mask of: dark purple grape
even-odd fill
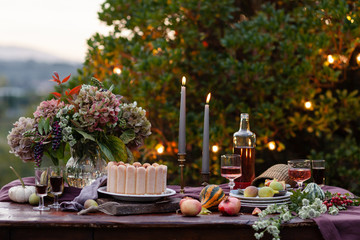
[[[43,155],[43,153],[44,149],[43,144],[42,142],[37,142],[39,143],[36,143],[34,150],[34,154],[35,162],[38,167],[40,166]]]
[[[61,142],[62,136],[62,130],[60,126],[58,121],[55,121],[52,126],[53,135],[52,142],[52,148],[53,150],[57,150],[59,147]]]

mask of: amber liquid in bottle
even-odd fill
[[[238,188],[244,189],[248,186],[250,186],[255,177],[255,153],[256,135],[250,131],[249,120],[249,115],[246,113],[241,113],[240,128],[238,132],[234,133],[233,140],[233,150],[235,154],[239,154],[241,158],[242,168],[242,174],[240,178],[235,179],[235,189]]]

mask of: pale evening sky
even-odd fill
[[[98,19],[97,12],[100,11],[100,5],[106,0],[64,0],[60,1],[48,0],[0,0],[0,46],[15,46],[31,48],[52,54],[64,59],[80,62],[83,62],[87,48],[86,41],[96,32],[106,34],[112,29]]]

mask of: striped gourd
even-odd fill
[[[225,196],[224,192],[221,187],[220,187],[217,185],[209,185],[205,187],[204,187],[201,192],[199,198],[203,208],[209,208],[217,206],[222,200]]]
[[[325,195],[323,190],[315,183],[309,183],[305,188],[303,191],[307,193],[309,193],[310,197],[314,199],[317,198],[324,200],[325,199]]]

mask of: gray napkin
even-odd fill
[[[97,179],[90,185],[83,188],[80,193],[73,201],[69,202],[62,202],[60,205],[62,211],[79,211],[83,209],[84,208],[83,204],[84,204],[86,200],[90,199],[94,199],[94,200],[98,198],[98,194],[97,189],[102,186],[106,184],[107,180],[107,176],[104,176]]]

